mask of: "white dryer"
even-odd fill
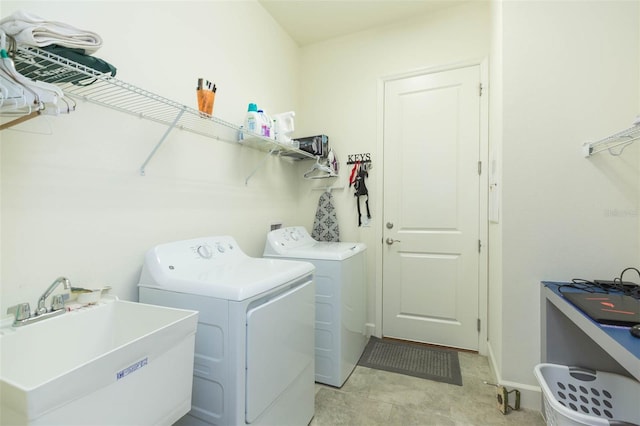
[[[199,314],[196,335],[192,403],[191,411],[176,424],[186,425],[307,425],[313,417],[314,407],[314,267],[311,263],[248,257],[230,236],[219,236],[174,242],[157,246],[147,252],[138,287],[140,301],[145,303],[198,310]]]
[[[366,328],[366,263],[365,255],[366,245],[362,243],[336,242],[320,242],[313,239],[304,227],[298,226],[278,229],[268,233],[263,257],[302,260],[313,263],[316,268],[315,275],[316,290],[315,347],[315,381],[321,383],[341,387],[354,369],[367,343]]]

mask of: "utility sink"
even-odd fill
[[[197,312],[116,300],[110,300],[36,323],[0,331],[0,425],[171,425],[191,409],[192,375]]]

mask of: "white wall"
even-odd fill
[[[300,125],[310,134],[322,131],[330,136],[330,143],[336,150],[342,163],[341,176],[333,185],[347,185],[347,189],[334,191],[343,241],[364,241],[368,246],[369,283],[368,292],[368,319],[371,325],[379,321],[375,314],[376,304],[380,303],[376,290],[380,288],[380,240],[376,233],[382,228],[382,168],[380,108],[381,94],[377,91],[382,78],[411,71],[461,62],[486,58],[489,52],[489,4],[485,2],[471,2],[464,5],[447,9],[428,17],[420,16],[397,24],[303,47],[301,67],[303,81]],[[367,182],[373,223],[370,228],[358,228],[354,190],[348,187],[350,167],[345,165],[348,154],[371,153],[373,169]],[[321,192],[309,190],[313,186],[327,183],[314,181],[301,186],[301,198],[317,199]],[[310,218],[306,225],[311,226],[315,204],[303,204],[301,217]]]
[[[502,218],[491,253],[497,246],[502,255],[500,264],[495,264],[490,282],[497,290],[501,299],[502,321],[490,334],[491,345],[498,350],[498,369],[502,379],[514,383],[535,385],[532,370],[540,355],[539,284],[541,280],[569,281],[573,278],[614,278],[624,267],[637,265],[639,251],[637,210],[639,193],[637,144],[618,157],[602,154],[584,159],[580,149],[583,142],[600,138],[629,127],[638,112],[639,25],[638,2],[613,1],[557,2],[524,1],[500,3],[502,18],[501,38],[502,52],[501,128],[496,142],[502,146]]]
[[[120,298],[137,300],[136,286],[145,251],[157,243],[208,235],[233,235],[248,254],[260,257],[270,222],[278,219],[290,225],[297,224],[297,189],[300,178],[294,165],[271,157],[245,187],[244,180],[261,161],[263,153],[174,129],[149,165],[145,178],[137,174],[140,166],[165,131],[165,127],[85,102],[79,102],[77,111],[68,116],[36,119],[1,133],[1,221],[2,237],[1,312],[20,301],[34,304],[40,294],[59,275],[69,276],[74,286],[110,286]],[[298,83],[298,48],[257,2],[94,2],[2,1],[3,17],[20,8],[43,17],[97,32],[104,38],[104,46],[95,55],[117,66],[120,79],[195,108],[195,89],[198,76],[215,81],[218,88],[214,112],[223,119],[240,124],[251,101],[272,112],[296,110]]]

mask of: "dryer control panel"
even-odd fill
[[[190,246],[191,250],[201,259],[209,259],[227,256],[234,256],[238,249],[236,244],[234,241],[230,241],[217,239],[206,239],[202,240],[196,240],[196,243]]]
[[[277,251],[286,250],[312,245],[317,242],[311,236],[303,226],[296,226],[294,227],[287,227],[278,229],[270,232],[267,236],[267,245]]]
[[[204,262],[227,262],[237,258],[246,258],[247,256],[238,246],[235,240],[229,236],[217,236],[215,237],[204,237],[195,239],[173,242],[157,246],[153,249],[152,254],[158,264],[161,265],[185,266],[202,264]]]

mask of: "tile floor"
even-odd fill
[[[341,425],[384,426],[438,425],[467,426],[511,425],[526,426],[544,426],[545,422],[539,412],[532,410],[513,411],[503,416],[496,407],[495,388],[485,385],[482,380],[492,381],[494,380],[486,357],[470,353],[459,352],[463,383],[463,387],[358,366],[341,389],[316,383],[316,398],[315,415],[309,426]]]

